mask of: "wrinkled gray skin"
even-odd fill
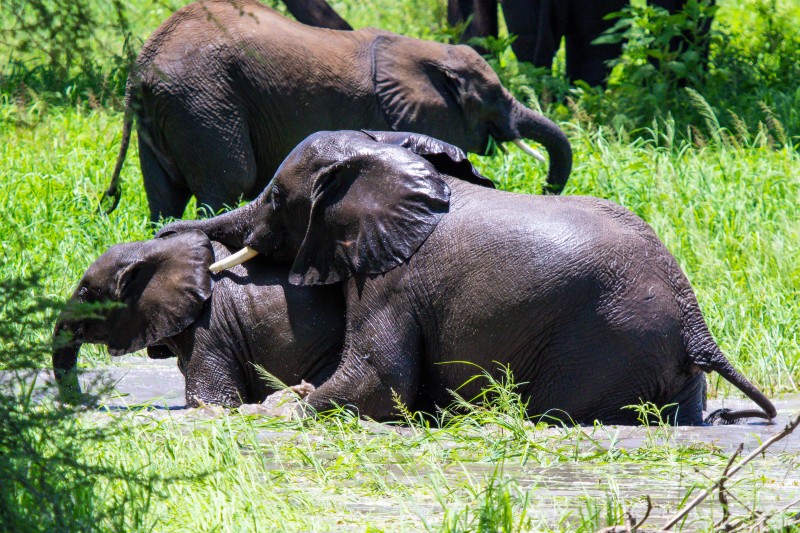
[[[660,407],[677,402],[670,419],[680,424],[701,424],[705,393],[704,371],[717,371],[760,405],[747,416],[775,417],[775,409],[766,397],[731,366],[709,333],[689,283],[674,259],[647,224],[626,209],[599,198],[518,195],[481,186],[460,150],[424,136],[397,133],[323,132],[310,136],[289,155],[266,190],[249,205],[208,220],[174,222],[161,230],[164,235],[198,228],[213,238],[234,247],[247,245],[279,262],[291,264],[290,282],[301,285],[324,285],[342,281],[348,313],[342,363],[331,377],[306,398],[316,410],[348,404],[363,415],[382,420],[396,416],[391,390],[408,405],[428,412],[451,401],[448,391],[458,389],[477,372],[475,366],[448,362],[465,361],[498,375],[498,363],[509,366],[530,412],[578,422],[637,423],[636,412],[622,407],[646,401]],[[458,391],[467,398],[476,395],[481,384],[476,380]]]
[[[286,155],[309,134],[322,130],[354,129],[411,130],[435,136],[471,152],[484,153],[491,137],[499,143],[521,138],[537,140],[549,152],[550,164],[545,190],[559,193],[570,175],[572,156],[569,142],[561,130],[551,121],[523,106],[503,87],[491,67],[472,49],[404,37],[380,30],[338,31],[312,27],[295,22],[252,0],[212,0],[193,3],[177,11],[146,41],[128,82],[122,144],[107,196],[119,201],[119,173],[127,150],[134,114],[138,120],[140,162],[152,221],[165,217],[180,218],[191,195],[214,210],[236,205],[240,198],[252,199],[262,191]]]
[[[344,332],[344,304],[340,290],[335,287],[299,287],[288,284],[287,269],[261,258],[213,276],[207,269],[213,261],[229,255],[229,250],[198,232],[189,232],[160,239],[115,245],[89,266],[69,303],[117,302],[123,305],[96,320],[74,317],[75,306],[68,306],[55,325],[53,364],[62,399],[76,401],[81,397],[75,367],[82,342],[105,344],[114,357],[146,348],[151,358],[178,356],[178,365],[186,380],[186,403],[192,408],[204,403],[237,407],[242,403],[262,402],[274,390],[259,376],[254,365],[259,365],[290,386],[305,380],[318,386],[330,376],[338,364]]]

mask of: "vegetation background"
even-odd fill
[[[0,530],[259,529],[417,528],[421,525],[434,530],[592,529],[623,520],[622,508],[630,503],[619,490],[560,509],[555,502],[556,515],[539,516],[527,505],[535,490],[507,473],[526,464],[585,463],[594,474],[625,460],[646,469],[651,465],[716,464],[723,460],[715,449],[685,449],[667,440],[635,452],[586,443],[583,430],[569,427],[554,433],[526,425],[511,384],[497,384],[494,404],[463,417],[453,416],[438,434],[415,422],[403,437],[341,416],[313,423],[259,421],[237,416],[190,422],[154,417],[99,417],[37,398],[26,380],[7,379],[0,390],[0,477],[11,481],[0,495]],[[717,10],[692,0],[686,13],[669,17],[635,0],[617,28],[628,42],[605,90],[564,81],[562,56],[551,71],[516,62],[506,36],[484,41],[490,63],[516,96],[559,121],[573,143],[576,164],[565,194],[603,196],[629,208],[651,224],[689,276],[714,336],[735,365],[770,395],[796,393],[800,372],[800,157],[800,0],[719,0]],[[53,317],[88,265],[110,245],[152,236],[134,142],[123,171],[124,191],[120,207],[110,217],[97,214],[97,202],[111,174],[120,142],[123,92],[128,68],[147,36],[185,1],[169,0],[5,0],[0,7],[0,227],[0,369],[47,367]],[[421,38],[450,42],[459,30],[445,26],[445,0],[337,1],[330,2],[354,27],[375,26]],[[540,190],[545,170],[512,148],[511,153],[470,159],[502,188],[529,193]],[[708,44],[699,36],[676,53],[668,49],[669,38],[694,26],[702,13],[716,16]],[[103,349],[84,347],[81,363],[93,367],[109,361]],[[728,385],[711,375],[711,395],[728,395]],[[710,45],[710,68],[700,71],[698,49]],[[485,464],[486,469],[458,476],[451,472],[463,465]],[[359,514],[347,509],[362,499],[373,506]],[[694,530],[711,526],[706,518],[691,525]],[[258,438],[272,432],[283,438]]]

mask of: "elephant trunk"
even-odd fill
[[[572,150],[568,139],[561,129],[552,121],[542,115],[531,110],[515,102],[512,112],[511,119],[512,130],[511,139],[515,141],[521,138],[533,139],[543,145],[548,152],[550,164],[546,182],[543,192],[547,194],[559,194],[563,189],[569,177],[572,166]]]
[[[203,231],[210,240],[219,242],[228,246],[239,249],[239,251],[225,258],[210,265],[209,270],[214,273],[232,268],[254,257],[260,253],[268,253],[268,247],[265,236],[270,232],[265,231],[266,222],[262,214],[264,204],[271,191],[268,186],[259,196],[249,204],[227,213],[208,219],[184,221],[179,221],[166,225],[156,234],[156,238],[164,237],[173,234],[193,230]]]
[[[211,218],[198,220],[183,220],[170,223],[159,230],[154,237],[161,238],[170,235],[195,230],[205,233],[209,239],[234,248],[242,248],[247,245],[251,245],[257,250],[263,253],[259,242],[254,242],[254,237],[258,235],[258,229],[262,228],[264,223],[259,216],[265,196],[269,193],[269,186],[261,195],[247,205],[234,210]]]
[[[81,397],[81,390],[77,372],[77,360],[81,345],[80,341],[76,340],[77,332],[73,324],[65,319],[63,313],[55,325],[52,343],[52,365],[61,400],[65,403],[78,403]]]

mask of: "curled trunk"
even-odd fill
[[[561,193],[569,177],[572,166],[572,151],[569,141],[563,131],[552,121],[542,115],[524,107],[520,104],[515,103],[511,118],[511,122],[513,131],[509,132],[512,140],[523,138],[535,140],[547,150],[549,157],[549,166],[547,179],[543,192],[547,194],[557,194]]]

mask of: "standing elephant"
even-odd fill
[[[322,384],[338,366],[344,334],[344,303],[341,292],[335,287],[295,287],[287,282],[288,268],[262,260],[213,276],[208,269],[215,259],[226,257],[230,251],[197,231],[153,240],[115,245],[94,262],[87,270],[55,327],[53,365],[63,400],[76,400],[80,393],[75,366],[82,343],[103,343],[114,357],[146,348],[151,358],[177,356],[179,368],[186,378],[186,402],[192,408],[204,403],[232,406],[263,401],[272,390],[258,374],[254,365],[260,365],[283,382],[292,385],[305,380],[314,385]],[[100,302],[122,304],[105,311],[101,316],[86,316],[75,304],[96,304]]]
[[[283,0],[290,13],[300,22],[307,25],[332,29],[349,31],[353,28],[343,19],[339,16],[333,8],[324,0]]]
[[[316,287],[342,282],[347,316],[342,362],[334,374],[306,398],[317,411],[348,404],[364,415],[381,421],[395,416],[394,395],[410,407],[428,412],[450,402],[448,391],[458,389],[468,398],[478,393],[479,384],[469,380],[476,365],[492,371],[496,360],[511,369],[531,414],[546,414],[575,422],[637,423],[637,414],[623,407],[649,401],[660,407],[677,404],[667,415],[678,424],[701,424],[705,395],[705,371],[717,371],[764,409],[747,414],[772,419],[777,412],[768,399],[730,364],[711,337],[687,278],[652,230],[634,214],[610,202],[590,197],[529,196],[477,186],[472,169],[455,148],[431,150],[439,142],[416,134],[363,132],[320,132],[309,137],[290,153],[267,188],[251,204],[208,220],[175,222],[162,229],[162,234],[199,229],[217,241],[291,265],[290,283]]]
[[[129,78],[126,94],[126,110],[121,147],[107,196],[119,199],[119,174],[129,142],[134,113],[138,119],[140,162],[152,220],[181,216],[191,195],[214,211],[260,193],[290,150],[308,135],[319,130],[356,129],[410,130],[437,136],[468,151],[483,153],[490,142],[521,141],[521,137],[536,140],[546,148],[551,159],[545,191],[560,192],[571,173],[572,153],[567,137],[553,122],[517,102],[503,86],[490,66],[469,47],[447,45],[404,37],[379,30],[337,31],[310,27],[288,19],[253,0],[203,0],[180,9],[147,40]]]
[[[503,0],[502,6],[508,32],[517,37],[511,46],[519,61],[528,61],[537,66],[550,68],[564,37],[566,48],[566,73],[570,80],[582,80],[592,86],[603,84],[610,71],[608,62],[619,57],[622,50],[622,43],[606,44],[591,44],[595,39],[614,25],[615,21],[603,19],[607,14],[620,11],[629,4],[629,0]],[[497,36],[498,32],[497,0],[448,0],[448,23],[453,26],[472,18],[461,37],[465,41],[474,37]],[[675,13],[683,9],[688,0],[648,0],[648,3]],[[674,40],[669,44],[674,51],[683,46],[682,41],[693,38],[688,35]],[[711,21],[710,17],[698,31],[701,35],[708,33]]]

